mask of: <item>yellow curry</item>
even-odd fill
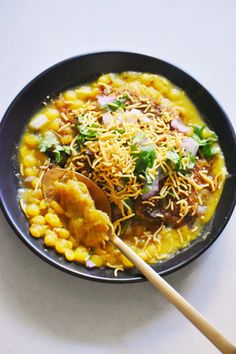
[[[55,198],[49,203],[45,200],[42,191],[42,179],[47,170],[56,166],[81,173],[90,178],[102,188],[107,195],[112,207],[112,222],[116,233],[137,253],[146,261],[151,264],[164,260],[186,247],[195,239],[201,235],[204,225],[208,223],[212,217],[220,197],[227,173],[222,152],[219,146],[216,134],[207,127],[196,108],[184,92],[163,77],[147,73],[126,72],[119,74],[106,74],[99,77],[95,82],[66,91],[44,103],[43,108],[32,117],[25,130],[19,149],[20,171],[22,184],[19,194],[20,204],[30,224],[29,230],[33,237],[41,238],[47,247],[52,247],[69,261],[79,262],[89,267],[99,267],[106,266],[119,271],[134,265],[108,242],[109,219],[107,215],[95,209],[94,204],[85,185],[73,180],[55,183]]]

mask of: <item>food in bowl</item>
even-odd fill
[[[202,236],[204,227],[212,217],[220,197],[227,173],[222,152],[219,146],[216,134],[207,127],[193,104],[182,90],[170,83],[166,78],[153,74],[130,72],[118,74],[106,74],[99,77],[95,82],[69,90],[44,103],[44,107],[32,117],[24,132],[19,149],[20,169],[22,184],[19,194],[20,204],[30,224],[30,232],[33,237],[42,238],[47,247],[53,247],[58,252],[65,255],[67,260],[82,263],[90,267],[99,267],[106,266],[119,271],[134,265],[104,238],[99,241],[91,232],[89,244],[79,232],[69,226],[72,219],[68,216],[60,198],[47,203],[43,195],[41,185],[46,170],[56,165],[85,175],[90,178],[104,190],[112,206],[112,223],[117,234],[136,252],[146,261],[151,264],[167,259],[186,247],[195,239]]]
[[[102,242],[109,240],[108,234],[110,226],[110,220],[108,214],[96,209],[94,202],[85,184],[76,180],[76,178],[67,180],[63,180],[63,178],[59,181],[55,181],[53,187],[53,200],[56,200],[62,209],[61,211],[68,229],[72,235],[76,235],[77,242],[81,243],[87,247],[99,247]]]

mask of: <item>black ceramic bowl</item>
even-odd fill
[[[81,265],[69,262],[52,250],[47,250],[40,239],[35,239],[30,236],[28,223],[18,204],[17,197],[17,192],[19,185],[17,174],[19,170],[17,159],[17,147],[26,124],[34,112],[38,110],[40,106],[47,96],[53,96],[68,88],[94,80],[103,73],[128,71],[126,70],[145,72],[163,75],[186,92],[197,107],[206,123],[219,135],[219,142],[224,154],[229,175],[225,184],[222,196],[212,221],[209,234],[205,239],[200,237],[187,248],[172,258],[155,265],[154,269],[160,274],[165,275],[178,269],[192,261],[208,248],[217,238],[224,228],[233,210],[236,200],[236,143],[235,134],[228,118],[220,106],[207,90],[193,78],[178,68],[161,60],[140,54],[121,52],[103,52],[79,56],[60,62],[42,73],[30,82],[18,95],[11,104],[2,120],[0,128],[0,172],[1,206],[6,217],[18,236],[33,252],[52,265],[71,274],[92,280],[115,282],[133,282],[143,280],[143,278],[135,268],[118,273],[118,278],[114,277],[113,270],[104,268],[88,269]]]

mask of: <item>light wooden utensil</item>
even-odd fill
[[[227,354],[236,354],[236,347],[225,337],[205,318],[190,304],[172,287],[160,276],[144,261],[116,235],[112,234],[110,237],[110,241],[130,260],[151,283],[159,290],[166,299],[170,302],[196,327],[213,343],[222,353]]]
[[[160,276],[128,246],[111,230],[109,236],[111,241],[140,271],[162,294],[165,298],[175,306],[200,332],[210,340],[212,344],[225,354],[236,354],[236,347],[225,337],[205,318],[191,305],[173,288]],[[48,199],[52,198],[53,184],[56,180],[67,179],[75,177],[86,185],[94,201],[97,208],[105,212],[111,217],[111,210],[109,202],[105,193],[91,180],[81,174],[57,168],[53,168],[45,173],[43,180],[43,191],[46,198]]]

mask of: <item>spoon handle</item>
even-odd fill
[[[236,347],[226,338],[219,332],[191,305],[175,290],[144,261],[131,249],[117,236],[113,234],[110,238],[110,241],[129,259],[156,288],[187,318],[191,321],[193,325],[199,329],[212,343],[214,345],[224,354],[236,354]]]

